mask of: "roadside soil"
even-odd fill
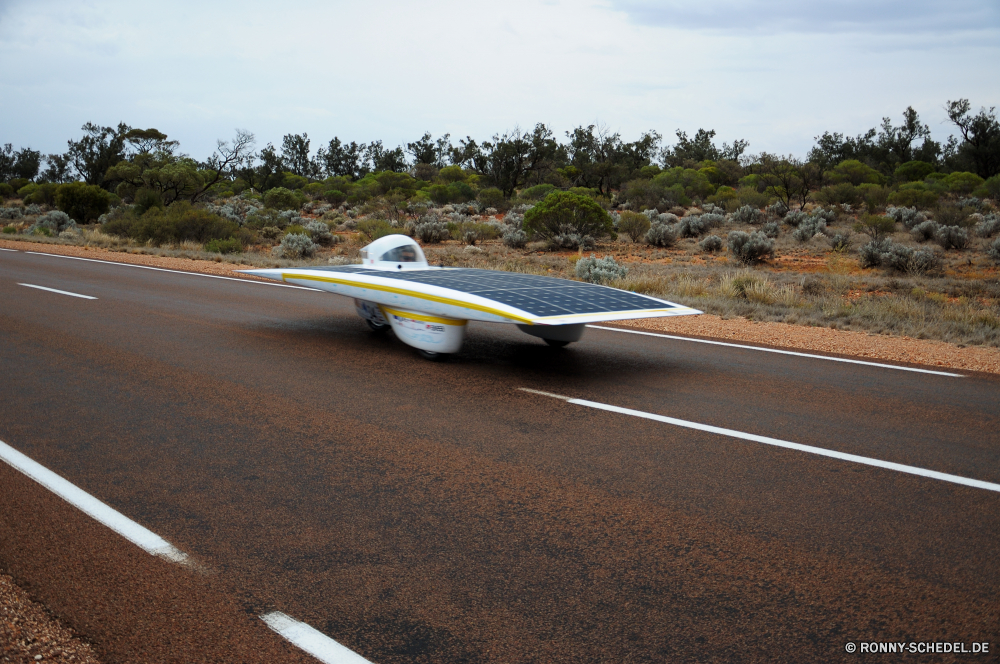
[[[82,641],[72,630],[65,626],[42,605],[31,600],[27,593],[13,582],[10,576],[0,573],[0,661],[14,664],[42,662],[72,662],[76,664],[100,664],[90,645]]]
[[[611,324],[663,333],[723,340],[782,348],[830,353],[876,360],[915,364],[970,371],[1000,374],[1000,349],[981,347],[965,347],[944,342],[770,322],[756,322],[741,318],[724,319],[718,316],[705,314],[699,316],[619,321]],[[0,247],[4,248],[80,257],[247,279],[256,278],[234,272],[251,266],[228,263],[221,256],[214,261],[149,255],[137,251],[112,251],[99,248],[44,244],[0,239]]]

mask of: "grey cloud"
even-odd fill
[[[995,1],[953,0],[947,3],[929,0],[891,0],[880,2],[869,0],[832,0],[820,3],[793,0],[732,2],[724,0],[612,0],[612,8],[626,13],[636,24],[676,28],[727,31],[834,33],[844,32],[890,34],[936,33],[1000,28],[1000,3]]]

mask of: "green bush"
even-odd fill
[[[760,192],[754,187],[742,186],[736,191],[736,198],[725,201],[727,210],[732,206],[734,210],[741,207],[750,206],[757,209],[765,208],[771,200],[767,194]]]
[[[901,189],[889,195],[888,202],[893,205],[903,207],[914,207],[920,209],[930,209],[936,205],[939,197],[939,195],[933,191],[922,189]]]
[[[227,239],[239,235],[239,226],[234,222],[193,206],[184,200],[173,204],[164,210],[159,208],[151,208],[141,216],[130,210],[104,223],[103,231],[109,234],[130,238],[143,242],[149,241],[157,245],[180,242],[187,240],[204,243],[214,239]]]
[[[935,168],[932,164],[921,161],[909,161],[897,167],[894,172],[894,179],[898,182],[922,181],[929,175],[935,172]]]
[[[945,182],[951,192],[961,195],[967,195],[985,182],[983,178],[971,172],[954,172],[945,177]]]
[[[367,219],[357,223],[357,230],[362,234],[371,242],[382,237],[399,232],[399,230],[391,226],[387,221],[380,219]]]
[[[524,189],[520,192],[519,197],[524,200],[534,201],[543,199],[557,189],[554,185],[545,183],[546,184],[540,184]]]
[[[984,195],[996,200],[1000,200],[1000,174],[991,177],[986,180],[983,185],[983,189],[986,191]]]
[[[333,205],[340,205],[345,201],[347,197],[345,193],[337,189],[328,189],[323,192],[322,197],[325,201]]]
[[[70,186],[68,185],[60,185],[53,183],[40,183],[42,184],[31,183],[18,190],[18,194],[25,204],[43,204],[52,206],[56,204],[56,195],[61,186]],[[84,183],[70,183],[81,185]]]
[[[205,244],[205,251],[209,252],[222,254],[237,253],[242,251],[242,244],[238,239],[234,238],[224,239],[215,239],[211,240]]]
[[[876,170],[857,160],[845,160],[836,166],[832,171],[827,174],[830,180],[835,183],[848,182],[856,186],[864,183],[881,184],[883,179],[880,173]]]
[[[614,232],[612,220],[605,210],[593,199],[569,192],[557,192],[550,195],[525,213],[523,228],[530,237],[537,237],[547,240],[553,240],[560,235],[575,235],[583,238],[588,236],[595,238],[607,236]]]
[[[576,262],[575,273],[578,278],[587,282],[601,284],[624,278],[628,272],[628,268],[617,263],[612,255],[598,259],[592,253],[589,258],[584,258]]]
[[[447,185],[431,185],[428,190],[428,194],[432,201],[440,205],[447,204],[451,199],[451,193]]]
[[[854,224],[853,230],[868,235],[876,243],[881,242],[888,235],[894,232],[897,223],[890,217],[866,214],[862,216],[860,220]]]
[[[89,223],[97,220],[100,216],[108,211],[110,203],[110,194],[100,186],[94,185],[88,185],[82,182],[74,182],[58,186],[55,196],[55,204],[58,209],[66,213],[74,219],[84,223]]]
[[[459,181],[448,185],[449,197],[450,202],[459,203],[470,201],[476,198],[475,192],[470,185],[463,181]]]
[[[443,168],[438,172],[437,177],[444,182],[454,182],[467,180],[468,176],[463,170],[461,166],[454,165]]]
[[[843,182],[838,184],[824,187],[817,192],[814,193],[812,197],[819,203],[827,205],[838,205],[847,204],[853,206],[859,205],[863,199],[863,193],[858,187],[849,182]]]
[[[2,231],[5,234],[15,234],[17,231],[16,227],[12,226],[13,225],[8,225],[3,228]]]
[[[132,199],[137,213],[141,215],[151,208],[158,208],[162,209],[165,207],[160,193],[152,189],[142,188],[137,191]]]
[[[620,196],[635,210],[654,209],[663,212],[677,205],[688,205],[691,201],[684,193],[683,185],[677,183],[669,186],[662,181],[641,179],[636,179],[628,182],[623,186]]]
[[[299,194],[283,187],[276,187],[267,191],[264,195],[264,206],[267,208],[281,210],[298,210],[304,202]]]
[[[10,198],[14,195],[15,191],[9,184],[5,183],[0,183],[0,197],[6,198]]]
[[[311,197],[319,197],[324,190],[324,185],[319,182],[314,182],[303,187],[301,191],[305,194]]]
[[[494,187],[481,189],[477,196],[478,200],[487,208],[491,207],[503,212],[509,207],[502,191]]]
[[[649,218],[645,215],[638,213],[629,211],[625,211],[620,214],[620,219],[618,223],[618,231],[623,234],[627,235],[633,242],[638,242],[643,238],[650,228],[651,224]]]

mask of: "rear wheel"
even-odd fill
[[[440,361],[445,358],[446,354],[437,352],[420,349],[418,347],[417,351],[420,356],[425,359],[431,361]]]
[[[548,339],[544,339],[545,343],[552,347],[558,348],[562,348],[566,346],[571,342],[563,340]]]
[[[382,323],[378,323],[369,319],[366,319],[366,323],[367,323],[371,330],[381,333],[388,331],[391,327],[391,325]]]

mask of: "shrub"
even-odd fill
[[[110,194],[102,188],[96,185],[90,185],[80,182],[74,182],[60,185],[57,190],[55,196],[55,204],[58,209],[85,223],[96,221],[100,216],[108,211],[110,202]]]
[[[64,212],[60,211],[52,211],[47,214],[38,218],[34,224],[26,230],[27,234],[36,234],[57,235],[64,231],[77,228],[77,223]],[[42,230],[46,230],[48,233],[38,233]]]
[[[741,231],[733,231],[728,234],[728,251],[735,260],[745,265],[750,265],[764,261],[774,253],[774,241],[770,239],[760,231],[755,231],[751,234]]]
[[[991,243],[987,253],[995,262],[1000,262],[1000,237]]]
[[[502,239],[504,245],[513,248],[521,249],[527,244],[527,235],[524,231],[517,229],[512,229],[504,232]]]
[[[217,239],[213,239],[205,244],[205,251],[212,253],[226,254],[242,252],[242,244],[237,238],[230,238],[225,240]]]
[[[303,257],[310,257],[314,255],[317,249],[317,245],[305,234],[294,233],[290,233],[283,236],[280,244],[272,249],[272,254],[281,257],[289,259],[295,259]]]
[[[829,239],[832,251],[839,253],[844,253],[848,251],[850,247],[850,233],[840,234],[842,233],[837,233]]]
[[[911,235],[914,240],[918,242],[924,242],[935,238],[941,226],[936,221],[928,220],[914,226],[911,230]]]
[[[606,283],[623,278],[628,274],[628,268],[617,263],[611,255],[597,260],[593,254],[588,258],[583,258],[576,262],[575,275],[582,280],[592,283]]]
[[[924,274],[940,270],[942,261],[940,256],[935,252],[930,250],[914,250],[909,247],[893,243],[891,240],[886,239],[879,241],[872,240],[860,249],[860,260],[862,268],[881,267],[910,274]]]
[[[699,245],[703,251],[713,253],[722,249],[723,245],[723,239],[716,235],[709,235],[702,240]]]
[[[922,212],[918,212],[915,207],[897,207],[889,206],[886,211],[886,215],[895,221],[902,224],[908,229],[912,229],[916,226],[926,221],[927,217]]]
[[[968,172],[953,172],[946,177],[944,181],[950,191],[958,194],[967,195],[980,186],[984,184],[984,179],[974,173]]]
[[[140,216],[130,209],[105,222],[102,229],[105,233],[131,238],[143,242],[150,241],[154,244],[176,243],[188,240],[204,244],[213,239],[225,239],[239,235],[239,226],[233,222],[222,218],[203,209],[196,208],[186,201],[174,203],[164,210],[152,208]]]
[[[863,215],[859,221],[854,224],[854,230],[865,234],[872,238],[873,241],[879,242],[895,230],[895,221],[889,217],[873,215]]]
[[[142,188],[137,190],[133,197],[133,204],[137,213],[141,215],[151,208],[156,207],[161,209],[165,208],[162,198],[158,192],[154,190],[146,188]]]
[[[13,187],[6,183],[0,182],[0,197],[8,198],[13,197],[15,191]]]
[[[23,210],[18,207],[0,207],[0,219],[19,219],[23,217]]]
[[[922,181],[929,175],[935,171],[935,167],[929,163],[921,161],[909,161],[898,166],[894,172],[894,179],[898,182]]]
[[[420,240],[423,244],[430,244],[439,243],[450,238],[450,233],[445,223],[440,221],[436,221],[431,218],[425,221],[421,220],[414,228],[414,236]]]
[[[14,234],[18,231],[17,230],[13,225],[10,225],[3,227],[2,232],[5,234]]]
[[[995,201],[1000,200],[1000,173],[987,179],[983,184],[983,189],[986,195],[995,200]]]
[[[497,188],[492,187],[480,190],[477,197],[484,207],[490,207],[500,209],[507,209],[507,202],[501,190]]]
[[[553,184],[539,184],[525,189],[520,192],[519,197],[525,200],[539,200],[543,199],[557,189]]]
[[[731,219],[734,223],[747,224],[756,224],[765,222],[766,215],[761,210],[748,205],[744,205],[734,212]]]
[[[342,191],[338,189],[327,189],[322,194],[322,198],[327,202],[333,205],[341,205],[347,198],[346,194]]]
[[[666,247],[670,247],[675,244],[678,236],[677,224],[670,224],[662,222],[657,218],[652,224],[645,236],[645,242],[653,246]]]
[[[968,247],[969,240],[967,230],[958,226],[940,225],[935,235],[935,239],[941,246],[944,250],[951,249],[962,250]]]
[[[761,303],[769,303],[773,301],[773,288],[767,277],[750,271],[742,271],[738,273],[724,275],[720,282],[719,290],[726,297]]]
[[[771,221],[773,222],[768,222],[763,225],[761,231],[768,237],[773,239],[779,237],[780,233],[780,224],[775,221]]]
[[[859,263],[862,268],[871,268],[881,266],[883,252],[888,250],[891,244],[891,240],[871,240],[859,249]]]
[[[952,205],[944,205],[939,207],[935,211],[935,220],[941,224],[947,226],[955,226],[966,227],[974,225],[975,221],[968,210]]]
[[[399,230],[391,226],[386,220],[380,219],[365,219],[357,223],[357,230],[367,238],[369,242],[373,241],[381,237],[397,233]]]
[[[987,238],[997,234],[1000,230],[1000,215],[994,213],[983,216],[982,220],[975,226],[975,231],[978,236]]]
[[[826,231],[826,221],[820,215],[811,215],[804,219],[799,225],[792,235],[794,239],[800,242],[806,242],[812,239],[813,237]]]
[[[267,191],[264,195],[264,205],[266,208],[280,210],[299,210],[302,202],[299,195],[289,189],[282,187],[275,187]]]
[[[840,163],[828,174],[831,180],[835,182],[849,182],[856,186],[864,183],[881,184],[883,178],[878,171],[857,160],[845,160]]]
[[[617,227],[619,232],[628,236],[634,242],[639,242],[651,227],[650,219],[645,215],[629,211],[625,211],[620,214],[620,218]]]
[[[306,232],[315,243],[324,246],[330,246],[339,241],[339,237],[332,234],[328,225],[321,221],[313,220],[305,223],[304,228]]]
[[[60,185],[53,183],[31,183],[18,190],[18,194],[26,204],[43,204],[52,206],[56,204],[56,196],[60,188],[67,185]],[[72,184],[83,185],[83,183],[69,183]]]
[[[784,223],[795,228],[807,217],[807,213],[801,210],[795,210],[787,213],[784,218]]]
[[[555,192],[525,213],[524,229],[530,238],[539,237],[546,240],[553,240],[558,236],[565,238],[573,236],[580,238],[609,236],[613,231],[612,219],[602,207],[591,198],[569,192]]]
[[[935,191],[916,189],[900,189],[889,196],[888,203],[899,206],[910,206],[923,209],[928,209],[934,207],[938,200],[939,196]]]
[[[859,205],[863,199],[863,193],[858,187],[849,182],[843,182],[838,184],[824,187],[813,194],[813,198],[821,203],[829,205],[843,205],[845,204],[853,206]]]

